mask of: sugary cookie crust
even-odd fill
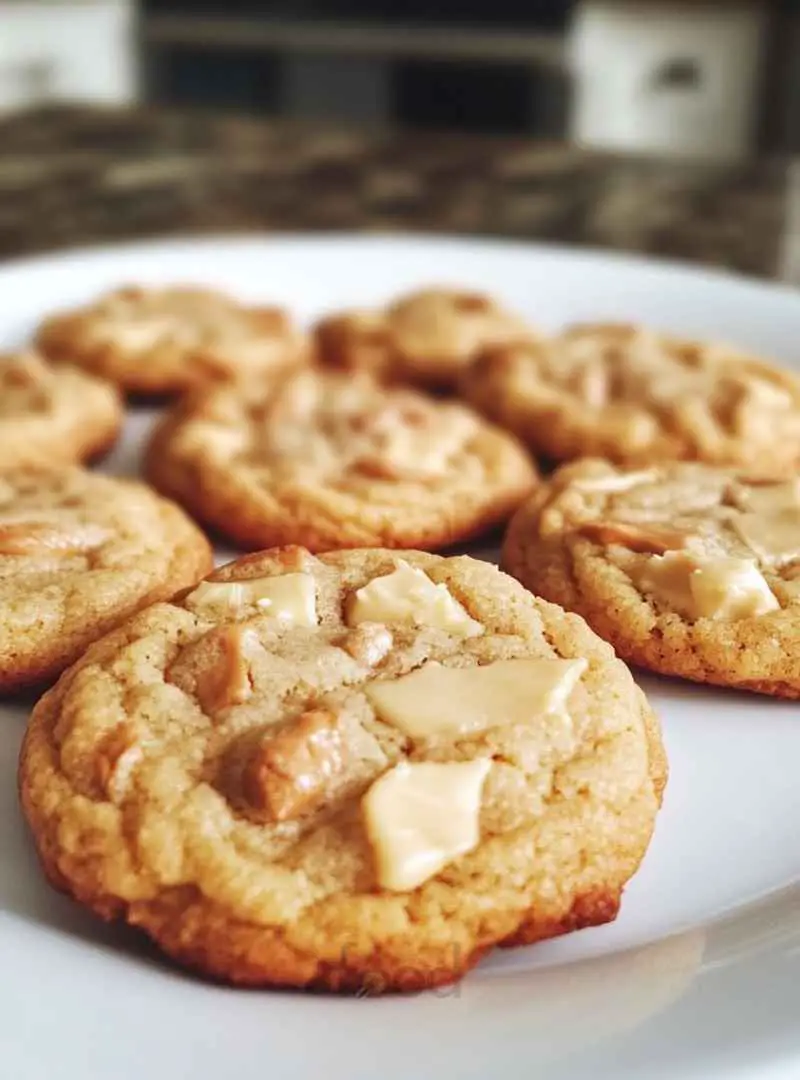
[[[87,646],[137,610],[198,579],[212,567],[211,550],[205,538],[177,507],[158,497],[145,486],[85,472],[77,468],[45,469],[24,468],[0,473],[0,691],[13,690],[53,678],[83,653]]]
[[[162,289],[128,286],[105,295],[88,306],[50,316],[42,324],[36,336],[37,344],[50,360],[70,362],[101,375],[130,393],[156,395],[178,393],[212,381],[252,376],[297,366],[308,361],[308,344],[304,335],[294,327],[286,311],[273,307],[248,307],[217,291],[176,285]]]
[[[518,442],[461,405],[435,401],[409,389],[382,387],[364,374],[309,371],[235,388],[221,387],[183,403],[160,424],[147,451],[146,471],[153,484],[242,546],[256,548],[274,544],[299,543],[315,551],[344,547],[369,546],[438,548],[472,537],[505,520],[531,490],[536,480],[535,468]]]
[[[121,427],[123,412],[120,396],[113,386],[69,365],[56,367],[48,365],[33,351],[0,355],[0,472],[29,464],[52,462],[59,464],[82,461],[100,456],[113,445]]]
[[[485,348],[533,338],[536,332],[520,318],[506,310],[491,298],[479,292],[431,287],[401,297],[381,310],[351,310],[329,316],[318,323],[314,334],[319,359],[324,365],[347,370],[366,370],[386,381],[407,382],[431,389],[452,390],[463,372]]]
[[[726,346],[680,340],[637,327],[615,324],[578,326],[553,339],[489,350],[463,377],[462,394],[485,414],[517,434],[535,451],[557,462],[583,456],[597,456],[631,466],[669,460],[691,460],[782,473],[794,471],[800,461],[800,380],[758,358],[741,355]]]
[[[391,624],[391,650],[363,651],[365,626],[347,626],[348,596],[378,576],[392,573],[398,558],[387,551],[338,552],[317,558],[292,547],[259,553],[215,572],[214,582],[261,581],[226,605],[224,592],[184,594],[141,613],[89,650],[36,707],[24,742],[19,775],[23,805],[49,879],[105,918],[123,918],[146,931],[175,959],[208,974],[239,984],[271,984],[373,992],[424,988],[457,979],[495,944],[522,944],[614,918],[621,891],[647,848],[667,772],[656,720],[627,670],[578,618],[532,597],[493,567],[474,560],[405,552],[403,558],[449,589],[485,631],[469,639],[423,625]],[[584,657],[589,666],[568,699],[568,712],[460,738],[409,739],[376,716],[363,689],[375,679],[393,679],[431,662],[459,668],[528,657]],[[470,761],[491,760],[481,796],[479,845],[409,893],[378,889],[374,859],[358,808],[364,791],[398,761]],[[313,576],[317,627],[272,617],[254,602],[266,578],[297,574]],[[318,791],[320,753],[331,764]],[[327,743],[309,742],[323,729],[332,733]]]
[[[603,462],[587,460],[563,467],[521,508],[509,527],[503,551],[503,567],[536,594],[576,612],[627,661],[664,674],[790,698],[800,697],[800,528],[800,488],[797,481],[768,480],[727,469],[679,462],[630,473]],[[760,614],[695,616],[653,586],[653,569],[666,559],[723,571],[730,565],[747,567],[761,591],[753,593]],[[739,598],[740,583],[731,583],[731,598]]]

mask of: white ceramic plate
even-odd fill
[[[653,1080],[657,1078],[793,1080],[800,1069],[800,708],[776,701],[648,678],[642,680],[662,718],[673,772],[654,843],[614,925],[527,949],[495,953],[458,986],[409,998],[348,999],[292,993],[236,991],[203,983],[162,961],[129,930],[101,925],[44,884],[17,806],[14,780],[18,747],[30,702],[0,707],[0,1075],[11,1080],[190,1080],[300,1078],[408,1080],[546,1076],[563,1080]],[[379,302],[401,289],[429,282],[463,283],[490,290],[547,329],[576,319],[631,318],[682,333],[721,337],[800,366],[800,295],[784,289],[664,264],[574,251],[473,241],[336,237],[291,239],[180,241],[77,253],[5,265],[0,271],[0,347],[22,343],[42,314],[126,281],[205,281],[250,297],[287,303],[306,319],[338,306]],[[153,417],[133,414],[125,438],[105,467],[116,472],[135,473],[140,443]]]

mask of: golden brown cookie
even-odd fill
[[[153,606],[92,647],[35,708],[25,741],[18,775],[22,801],[48,878],[105,919],[120,918],[146,931],[169,955],[203,973],[244,985],[270,984],[355,991],[415,990],[456,980],[495,944],[526,944],[616,917],[623,887],[636,870],[650,840],[667,770],[657,722],[626,668],[580,619],[533,597],[492,566],[472,559],[366,549],[314,557],[301,548],[269,550],[234,562],[171,602]]]
[[[306,336],[292,326],[288,313],[276,307],[246,307],[220,292],[207,289],[178,286],[163,288],[129,286],[111,292],[86,307],[53,315],[43,322],[35,339],[48,359],[72,363],[99,374],[133,394],[162,395],[178,393],[209,381],[257,375],[295,366],[308,360]]]
[[[78,468],[25,468],[0,472],[0,691],[7,691],[51,679],[85,652],[86,647],[135,611],[197,580],[212,567],[211,550],[204,536],[177,507],[159,497],[143,485],[86,472]]]
[[[685,463],[668,464],[637,472],[624,472],[604,462],[588,460],[564,467],[514,516],[505,541],[502,565],[534,593],[581,614],[598,634],[613,645],[622,659],[663,674],[791,698],[800,696],[800,480],[762,480],[728,469]]]
[[[461,382],[464,396],[485,414],[513,432],[538,453],[558,461],[593,455],[633,466],[667,460],[695,460],[713,464],[751,467],[767,473],[794,471],[800,462],[800,379],[759,359],[738,354],[725,346],[684,341],[634,327],[614,324],[577,326],[555,339],[488,351]]]
[[[405,388],[384,388],[363,373],[350,374],[309,370],[240,387],[219,387],[181,403],[159,426],[147,453],[147,472],[154,485],[245,548],[297,542],[313,550],[366,546],[439,548],[471,537],[506,519],[533,487],[536,471],[518,442],[459,404],[437,401]]]
[[[315,334],[318,357],[323,364],[346,370],[366,370],[386,381],[407,382],[431,389],[453,390],[462,374],[484,348],[534,338],[534,330],[521,319],[484,294],[472,291],[440,288],[430,288],[403,296],[382,310],[351,310],[329,316],[318,323]]]
[[[113,386],[71,366],[49,366],[35,352],[0,354],[0,471],[32,463],[53,462],[61,464],[82,461],[100,456],[113,445],[121,427],[123,412],[120,396]]]

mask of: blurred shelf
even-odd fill
[[[378,57],[393,59],[424,59],[448,61],[479,61],[496,64],[529,65],[563,70],[568,62],[565,36],[557,32],[539,32],[524,28],[500,30],[429,25],[395,26],[385,23],[330,21],[315,19],[279,19],[264,17],[205,17],[189,15],[146,15],[141,20],[141,36],[146,46],[188,47],[209,49],[278,50],[297,53]]]

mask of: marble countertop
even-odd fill
[[[266,230],[414,230],[542,240],[649,253],[710,264],[750,274],[800,280],[800,222],[797,171],[792,161],[762,160],[751,164],[723,165],[653,160],[582,151],[570,146],[521,138],[352,130],[328,124],[300,124],[178,110],[147,109],[111,110],[71,107],[19,113],[0,119],[0,258],[70,246],[165,234]]]

